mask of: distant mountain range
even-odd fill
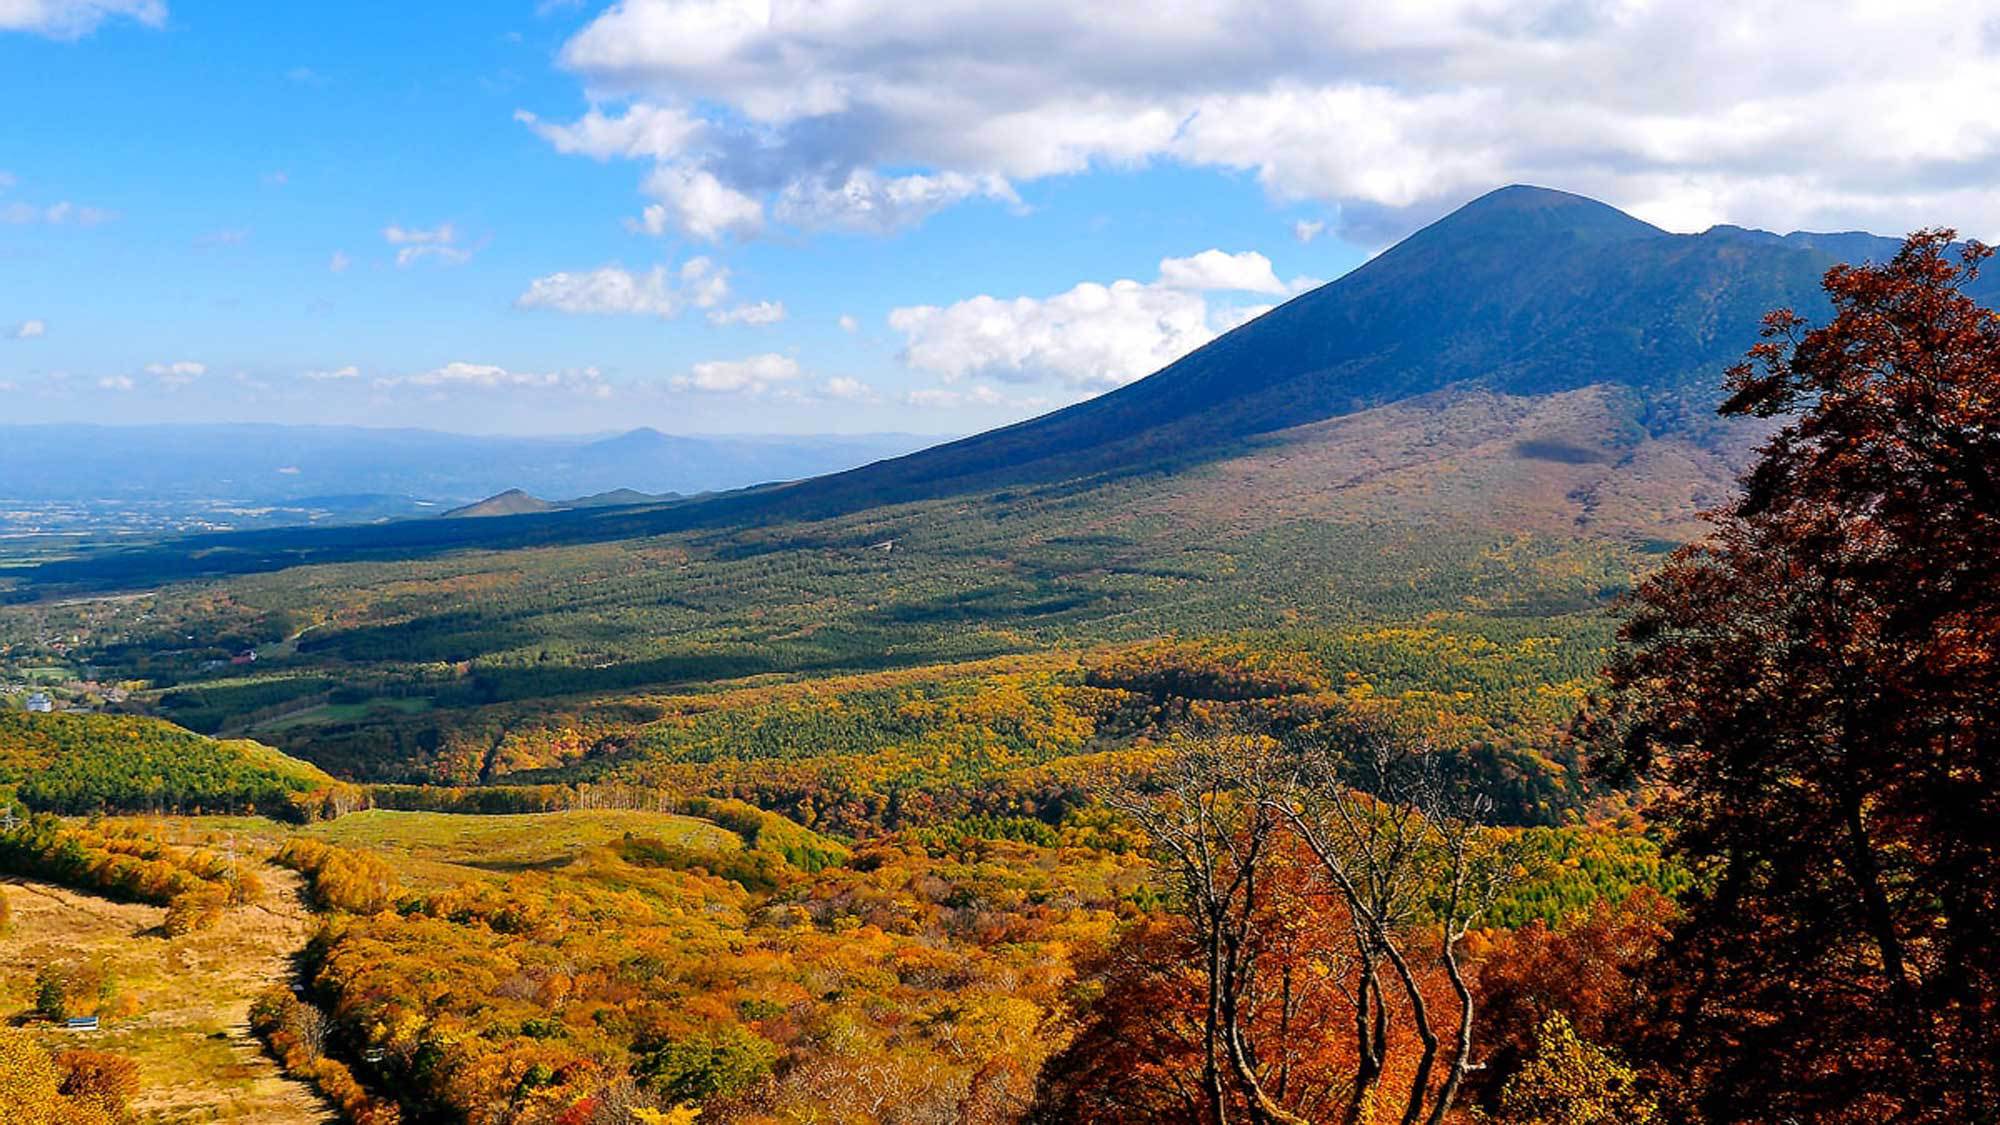
[[[482,437],[403,429],[259,425],[173,425],[139,426],[31,425],[0,427],[0,500],[53,501],[140,499],[150,501],[227,499],[248,504],[343,502],[357,496],[403,497],[453,506],[515,488],[546,496],[581,496],[627,488],[652,493],[692,494],[816,476],[911,452],[939,439],[905,434],[790,436],[674,436],[647,428],[599,438]]]
[[[1822,274],[1837,262],[1886,261],[1901,242],[1864,233],[1776,235],[1724,225],[1696,235],[1670,234],[1601,203],[1560,191],[1518,186],[1496,190],[1413,235],[1342,278],[1300,296],[1134,384],[1039,418],[902,456],[795,482],[628,507],[542,511],[484,520],[400,521],[373,527],[195,537],[150,551],[47,565],[35,581],[113,585],[219,570],[259,570],[329,559],[406,557],[465,546],[501,547],[599,541],[696,529],[750,528],[871,513],[867,534],[892,539],[897,503],[961,500],[999,521],[1021,503],[1065,506],[1082,541],[1115,524],[1194,525],[1238,536],[1297,521],[1438,527],[1659,543],[1696,533],[1695,511],[1724,497],[1761,434],[1758,426],[1726,423],[1714,416],[1724,370],[1756,342],[1763,314],[1779,306],[1823,318]],[[612,483],[535,490],[518,474],[506,483],[544,495],[572,495]],[[2000,270],[1971,287],[1989,306],[2000,294]],[[692,490],[628,475],[616,487]],[[673,440],[631,435],[587,448]]]

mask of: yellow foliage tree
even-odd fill
[[[1507,1125],[1651,1125],[1657,1112],[1654,1101],[1638,1090],[1636,1072],[1603,1049],[1580,1038],[1565,1016],[1557,1013],[1541,1024],[1534,1057],[1508,1081],[1501,1094],[1499,1120]]]
[[[71,1099],[62,1092],[63,1074],[52,1059],[29,1034],[0,1025],[0,1108],[7,1110],[5,1120],[11,1125],[111,1125],[113,1119],[99,1098]]]

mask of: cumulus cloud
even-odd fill
[[[729,294],[729,271],[705,257],[695,257],[671,272],[663,265],[641,274],[614,265],[581,272],[561,272],[536,279],[516,300],[517,308],[544,309],[573,314],[604,315],[647,315],[670,319],[688,307],[708,309],[719,305]]]
[[[1727,219],[1779,228],[1868,226],[1893,232],[1940,221],[2000,226],[2000,198],[1984,188],[2000,155],[2000,83],[1985,6],[1941,0],[1823,6],[1752,0],[1730,8],[1604,0],[1449,0],[1418,6],[1313,0],[1191,0],[1164,17],[1147,5],[935,0],[917,11],[891,0],[779,5],[766,0],[618,0],[568,40],[560,55],[599,106],[572,124],[526,123],[559,149],[600,158],[638,158],[670,170],[648,222],[702,236],[754,233],[767,222],[883,230],[968,198],[1007,198],[1016,183],[1103,167],[1163,162],[1252,173],[1274,199],[1325,201],[1334,230],[1365,241],[1391,237],[1484,190],[1511,181],[1539,182],[1598,196],[1679,230]]]
[[[1293,233],[1296,240],[1302,244],[1308,244],[1314,241],[1326,229],[1326,223],[1322,220],[1298,220],[1293,225]]]
[[[46,335],[48,325],[41,319],[29,319],[18,323],[9,334],[14,340],[24,340],[40,338]]]
[[[1168,288],[1201,291],[1237,291],[1282,294],[1289,290],[1277,277],[1269,259],[1259,252],[1247,251],[1232,254],[1211,248],[1189,257],[1164,259],[1160,264],[1160,283]]]
[[[849,314],[843,314],[838,317],[837,324],[842,331],[851,334],[858,332],[859,328],[859,322],[855,317]]]
[[[787,314],[782,302],[763,301],[710,312],[707,317],[713,324],[722,325],[768,326],[783,321]]]
[[[1196,293],[1122,279],[1109,285],[1086,282],[1053,297],[1002,299],[981,295],[946,306],[901,307],[891,311],[889,325],[906,338],[902,357],[907,366],[953,381],[977,374],[1022,380],[1053,378],[1073,387],[1111,387],[1143,376],[1214,338],[1204,297]]]
[[[122,392],[128,392],[135,389],[136,383],[131,377],[123,375],[114,375],[100,378],[97,385],[102,389]]]
[[[348,254],[340,250],[336,250],[331,253],[328,265],[329,271],[336,274],[344,273],[351,266],[351,260]]]
[[[646,207],[637,226],[648,233],[657,234],[679,231],[706,241],[718,241],[729,234],[752,235],[763,229],[765,208],[759,200],[725,184],[707,169],[685,164],[659,166],[646,180],[645,191],[659,201]]]
[[[132,20],[154,28],[165,25],[167,8],[163,0],[0,0],[0,31],[24,31],[58,39],[74,39],[87,36],[108,20],[120,18]]]
[[[332,369],[308,371],[304,374],[304,378],[314,381],[327,382],[354,380],[360,378],[360,372],[357,366],[351,364]]]
[[[408,228],[393,224],[383,228],[383,238],[389,244],[399,248],[395,260],[398,267],[407,267],[427,259],[434,259],[442,263],[452,265],[463,264],[471,259],[473,252],[458,245],[458,233],[453,224],[445,223],[433,228]]]
[[[789,357],[774,353],[766,353],[737,360],[696,363],[688,375],[676,377],[670,383],[676,389],[721,394],[740,394],[759,395],[778,385],[790,383],[800,378],[802,372],[797,362]]]
[[[1252,251],[1233,253],[1212,249],[1188,257],[1163,259],[1157,281],[1118,280],[1109,284],[1086,282],[1047,298],[978,296],[946,306],[901,307],[890,312],[890,327],[904,336],[903,361],[910,367],[952,382],[976,376],[1018,381],[1053,379],[1073,389],[1103,389],[1141,378],[1272,307],[1269,303],[1245,307],[1211,306],[1207,293],[1230,292],[1288,295],[1315,283],[1307,278],[1281,283],[1267,257]]]

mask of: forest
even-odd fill
[[[1009,497],[1018,522],[944,521],[925,503],[811,527],[781,551],[779,529],[326,566],[170,587],[144,601],[15,607],[0,622],[9,661],[73,660],[138,687],[122,714],[0,714],[0,871],[168,909],[167,942],[264,902],[256,866],[299,883],[314,924],[289,977],[272,980],[248,1019],[273,1060],[356,1123],[1188,1122],[1192,1125],[1973,1123],[2000,1120],[2000,853],[1994,846],[2000,713],[2000,321],[1961,291],[1988,253],[1926,231],[1890,262],[1828,273],[1832,319],[1816,327],[1782,310],[1729,380],[1725,414],[1769,420],[1772,433],[1736,494],[1688,546],[1443,533],[1420,542],[1365,519],[1318,540],[1303,525],[1160,552],[1179,530],[1138,481],[1111,482],[1128,515],[1090,540],[1054,533],[1078,492]],[[117,1060],[64,1058],[38,1016],[103,1008],[91,981],[49,973],[0,1037],[0,1090],[65,1122],[121,1119]],[[1030,543],[997,568],[989,551],[1002,535]]]

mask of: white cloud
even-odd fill
[[[772,352],[732,361],[713,361],[694,364],[689,375],[674,378],[670,384],[676,389],[709,392],[760,395],[775,385],[789,383],[799,378],[802,373],[797,361]]]
[[[638,226],[648,233],[661,234],[676,230],[713,243],[728,234],[753,235],[763,227],[764,207],[757,199],[728,186],[708,170],[690,165],[661,165],[647,179],[644,190],[659,201],[645,208]]]
[[[913,226],[940,209],[977,196],[1019,204],[1012,187],[1002,177],[969,175],[953,172],[885,178],[870,169],[854,169],[838,186],[811,179],[793,180],[779,195],[775,210],[777,219],[805,229],[843,229],[882,233]]]
[[[564,390],[601,398],[610,396],[612,390],[595,367],[546,372],[517,371],[498,365],[454,361],[434,369],[408,376],[376,378],[372,385],[379,390],[391,390],[402,387],[428,388],[440,393],[462,389],[489,391],[524,389]]]
[[[650,314],[665,317],[675,315],[680,307],[678,299],[670,288],[664,267],[657,267],[647,274],[636,275],[618,267],[603,267],[595,270],[576,273],[562,272],[535,279],[516,301],[519,308],[542,308],[574,314]]]
[[[877,397],[872,388],[860,380],[851,377],[839,376],[828,379],[822,384],[821,391],[826,397],[850,401],[874,401]]]
[[[109,19],[128,18],[150,27],[162,27],[167,17],[167,8],[163,0],[0,0],[0,31],[24,31],[59,39],[73,39],[87,36]]]
[[[838,327],[844,332],[851,334],[858,332],[859,328],[859,323],[853,315],[843,314],[837,320]]]
[[[517,308],[548,309],[571,314],[677,316],[685,307],[713,308],[729,296],[729,271],[705,257],[694,257],[672,272],[662,265],[644,273],[635,273],[614,265],[586,271],[558,273],[535,279],[516,301]]]
[[[351,266],[351,260],[348,254],[341,250],[334,250],[330,257],[328,267],[329,271],[336,274],[344,273]]]
[[[407,267],[427,258],[433,258],[443,263],[452,265],[463,264],[471,259],[472,252],[457,245],[458,233],[453,224],[446,222],[434,228],[407,228],[393,224],[383,228],[383,237],[390,245],[399,247],[395,259],[398,267]]]
[[[595,107],[573,124],[565,125],[545,122],[529,111],[518,110],[514,117],[562,153],[587,155],[601,161],[612,157],[649,158],[665,161],[673,159],[702,134],[703,122],[676,108],[640,104],[629,107],[617,117],[608,117]]]
[[[787,314],[782,302],[763,301],[755,303],[739,305],[730,309],[713,311],[708,314],[708,320],[718,325],[768,326],[783,321]]]
[[[1073,390],[1100,390],[1149,375],[1219,335],[1272,310],[1272,304],[1209,304],[1211,292],[1248,292],[1289,297],[1321,283],[1304,275],[1284,283],[1263,253],[1204,250],[1183,258],[1161,258],[1158,281],[1085,282],[1047,298],[979,296],[944,306],[924,305],[890,309],[889,326],[904,336],[903,363],[951,383],[977,375],[1029,383],[1051,378]],[[930,404],[942,404],[944,398],[929,395]]]
[[[128,376],[120,375],[102,377],[98,381],[98,386],[102,389],[124,392],[132,391],[136,385],[134,380]]]
[[[10,334],[13,339],[24,340],[39,338],[46,335],[47,327],[45,321],[38,319],[28,319],[19,323]]]
[[[171,390],[187,386],[208,372],[206,364],[189,360],[147,364],[143,371],[156,379],[159,385]]]
[[[896,308],[890,313],[889,325],[906,337],[902,357],[908,366],[953,381],[977,374],[1024,380],[1052,378],[1073,387],[1111,387],[1142,377],[1214,338],[1204,297],[1196,293],[1123,279],[1108,285],[1086,282],[1053,297],[1001,299],[982,295],[944,307],[928,306]]]
[[[212,248],[239,245],[249,240],[250,232],[245,228],[228,228],[205,233],[195,238],[194,245],[199,248]]]
[[[1948,220],[1992,234],[2000,225],[2000,198],[1986,188],[2000,159],[2000,68],[1993,65],[1990,5],[1941,0],[1828,6],[1749,0],[1731,7],[1608,0],[1443,0],[1418,6],[1318,0],[1189,0],[1172,8],[1043,0],[933,0],[917,11],[891,0],[804,4],[751,0],[617,0],[570,39],[560,55],[598,106],[573,125],[528,124],[565,151],[651,161],[674,171],[655,221],[660,228],[755,234],[768,214],[788,223],[886,230],[963,199],[1006,196],[1017,182],[1155,161],[1250,172],[1277,201],[1322,200],[1338,233],[1374,244],[1488,188],[1519,180],[1582,191],[1683,230],[1723,219],[1777,227],[1905,229]]]
[[[338,368],[323,370],[315,370],[304,373],[304,378],[314,381],[341,381],[358,379],[360,375],[359,369],[354,365],[346,365]]]
[[[0,191],[4,191],[9,189],[17,183],[17,178],[10,172],[0,170]]]
[[[1325,231],[1326,223],[1322,220],[1298,220],[1293,225],[1293,233],[1296,240],[1302,244],[1309,244]]]
[[[1168,288],[1198,291],[1237,291],[1279,294],[1287,292],[1287,288],[1277,277],[1268,258],[1259,252],[1247,251],[1231,254],[1211,248],[1187,258],[1167,258],[1160,263],[1160,283]]]
[[[1269,310],[1272,305],[1210,307],[1208,292],[1245,292],[1285,296],[1317,283],[1307,277],[1281,283],[1266,256],[1252,251],[1229,253],[1213,249],[1187,257],[1163,259],[1157,281],[1118,280],[1107,285],[1087,282],[1052,297],[1003,299],[981,295],[946,306],[901,307],[890,311],[890,327],[904,336],[903,362],[951,383],[975,375],[1017,381],[1055,380],[1073,389],[1104,389],[1148,375],[1234,327]]]

